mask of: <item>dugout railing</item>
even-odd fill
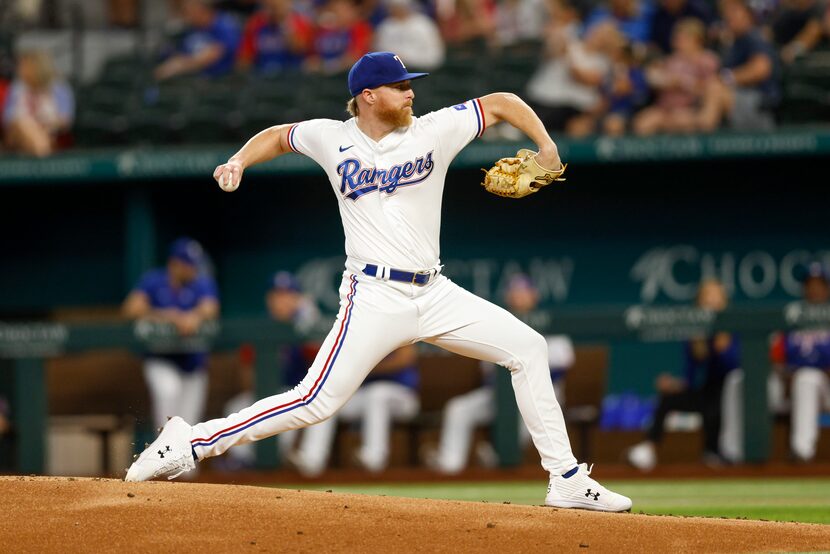
[[[281,388],[282,374],[278,352],[279,346],[298,339],[290,327],[264,319],[230,319],[204,326],[197,335],[182,341],[171,327],[143,322],[108,324],[67,324],[47,322],[0,323],[0,363],[10,371],[11,401],[16,431],[15,469],[21,473],[43,473],[46,456],[46,428],[48,414],[45,359],[60,355],[106,348],[124,348],[137,352],[152,350],[161,352],[209,346],[215,350],[234,348],[244,342],[252,343],[257,350],[255,389],[258,398],[274,394]],[[767,407],[766,381],[770,368],[768,352],[770,332],[799,328],[830,327],[830,306],[815,306],[792,302],[787,304],[761,307],[736,307],[720,314],[685,307],[640,305],[576,310],[553,310],[545,320],[551,322],[539,332],[569,334],[575,342],[603,342],[610,349],[612,371],[631,371],[614,364],[614,350],[627,344],[676,342],[720,330],[741,334],[743,347],[744,391],[745,460],[750,463],[760,463],[769,459],[772,418]],[[521,457],[516,434],[518,416],[508,371],[497,372],[497,391],[498,415],[492,429],[495,445],[504,466],[519,464]],[[278,458],[274,439],[257,442],[257,466],[264,469],[278,467]]]

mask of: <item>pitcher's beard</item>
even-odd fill
[[[412,112],[411,110],[395,108],[381,108],[378,112],[378,118],[385,123],[388,123],[396,128],[401,127],[407,127],[411,125],[412,121]]]

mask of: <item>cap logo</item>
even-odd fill
[[[401,65],[401,67],[405,70],[403,71],[407,71],[407,69],[405,65],[398,55],[394,55],[394,59],[398,61]]]

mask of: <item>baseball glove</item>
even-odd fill
[[[567,163],[557,170],[544,169],[535,160],[537,153],[527,149],[520,149],[514,157],[505,157],[497,161],[493,167],[485,171],[485,176],[482,185],[489,192],[503,197],[520,198],[536,192],[542,187],[550,184],[554,181],[563,181],[562,175],[566,169]]]

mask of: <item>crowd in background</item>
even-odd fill
[[[155,79],[163,81],[187,74],[212,78],[240,72],[294,79],[294,73],[336,74],[344,72],[363,54],[371,50],[393,50],[413,70],[435,71],[440,69],[449,50],[473,46],[483,58],[522,43],[534,46],[539,62],[522,92],[551,131],[570,136],[709,132],[724,127],[746,130],[768,130],[775,125],[775,112],[782,100],[782,69],[824,44],[830,34],[830,11],[823,0],[513,0],[178,0],[144,3],[134,0],[111,0],[98,5],[104,27],[138,29],[148,24],[150,4],[158,12],[167,37],[156,53]],[[51,70],[47,55],[37,52],[19,52],[16,68],[0,86],[6,147],[43,157],[66,143],[74,111],[71,89]],[[16,10],[5,18],[7,27],[16,18],[33,26],[62,23],[47,13],[68,1],[18,0]]]

